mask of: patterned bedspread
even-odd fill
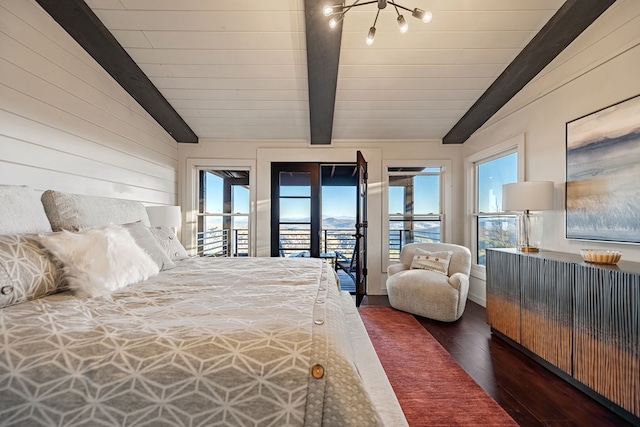
[[[381,424],[354,366],[334,272],[328,264],[316,259],[290,258],[197,258],[183,261],[174,269],[106,297],[83,299],[63,293],[0,309],[0,425],[29,425],[242,426],[374,426]]]

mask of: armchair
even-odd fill
[[[469,277],[471,265],[471,254],[469,249],[459,245],[439,243],[413,243],[403,246],[400,255],[400,263],[390,265],[387,270],[388,277],[386,283],[388,295],[391,306],[399,310],[441,321],[451,322],[460,318],[465,309],[469,286]],[[450,252],[450,259],[447,267],[440,256],[438,267],[447,271],[437,272],[420,265],[418,258],[414,259],[415,255],[421,255],[424,261],[425,252],[431,253],[438,252]]]

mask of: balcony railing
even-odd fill
[[[247,229],[234,229],[230,230],[224,229],[217,229],[197,233],[197,246],[198,248],[197,255],[211,257],[228,257],[249,256],[249,237]],[[231,239],[229,239],[229,232],[231,232]]]
[[[217,229],[198,233],[197,238],[198,255],[203,256],[230,257],[249,256],[249,237],[247,229],[238,229],[226,230]],[[436,220],[435,225],[426,230],[396,229],[389,230],[389,260],[394,261],[399,260],[399,254],[403,246],[409,243],[424,242],[440,242],[440,221]],[[348,257],[352,256],[355,245],[354,229],[324,229],[321,233],[321,252],[327,253],[339,251]],[[310,244],[309,232],[305,230],[291,229],[289,230],[281,230],[280,237],[281,244],[280,249],[281,256],[300,256],[309,252]]]

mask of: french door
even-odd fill
[[[367,220],[367,182],[368,178],[367,163],[359,150],[357,153],[357,170],[356,174],[357,178],[357,195],[356,222],[355,229],[356,249],[355,253],[356,259],[356,306],[360,305],[366,293],[367,285],[367,262],[366,251],[367,245],[366,240],[368,223]]]
[[[321,221],[320,204],[321,196],[319,164],[315,163],[272,163],[272,173],[271,192],[272,196],[271,239],[271,256],[303,256],[320,257],[320,231]]]
[[[366,243],[367,217],[366,207],[367,183],[367,164],[362,154],[358,151],[356,163],[347,164],[293,163],[272,163],[271,172],[271,193],[272,197],[271,228],[271,257],[296,257],[300,256],[323,257],[336,251],[345,251],[345,247],[351,248],[347,252],[353,261],[355,280],[355,292],[357,306],[361,303],[366,293],[367,284]],[[323,208],[323,187],[327,192],[327,200],[332,202],[335,193],[329,190],[337,186],[346,186],[356,190],[351,196],[343,196],[338,202],[344,205],[354,203],[355,216],[348,229],[336,230],[329,226],[323,227]],[[332,242],[336,245],[342,245],[346,241],[350,243],[346,246],[331,247]]]

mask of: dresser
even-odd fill
[[[579,255],[548,251],[525,253],[510,249],[489,249],[487,253],[486,277],[487,289],[486,306],[487,320],[494,333],[604,404],[633,422],[640,424],[640,263],[620,261],[616,266],[585,263]]]

